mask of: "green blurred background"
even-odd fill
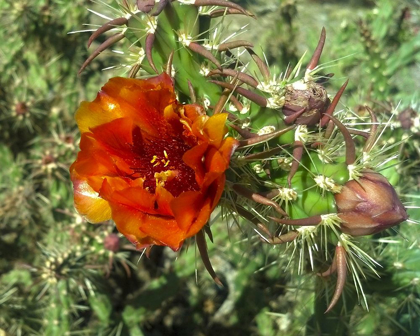
[[[76,72],[89,54],[86,45],[89,33],[67,33],[92,28],[105,22],[87,9],[107,13],[107,4],[115,5],[114,1],[56,0],[1,0],[0,5],[0,319],[0,335],[337,335],[420,335],[420,228],[414,223],[405,223],[383,235],[361,239],[381,266],[379,278],[366,278],[364,285],[370,307],[369,311],[359,305],[350,285],[345,300],[356,308],[338,315],[320,315],[313,308],[326,290],[334,290],[334,280],[320,280],[308,269],[307,275],[298,275],[294,263],[289,264],[290,251],[261,244],[251,229],[245,224],[240,228],[215,213],[213,218],[214,244],[209,244],[210,257],[219,275],[227,286],[218,288],[204,270],[193,242],[186,244],[179,255],[167,248],[154,248],[149,258],[134,250],[127,240],[116,232],[112,223],[89,225],[74,211],[68,169],[78,150],[78,132],[73,116],[81,100],[92,100],[109,77],[127,74],[127,54],[108,51],[98,56],[79,78]],[[385,122],[393,117],[381,139],[384,144],[398,143],[402,138],[407,140],[394,148],[402,163],[393,178],[413,220],[419,220],[419,183],[420,123],[419,119],[420,71],[420,1],[389,0],[371,1],[250,0],[236,1],[257,15],[258,21],[242,18],[230,19],[229,32],[243,31],[241,38],[253,41],[256,52],[264,52],[268,62],[277,72],[298,61],[306,50],[314,50],[322,26],[327,28],[327,42],[321,62],[335,75],[327,87],[334,93],[346,79],[351,79],[342,102],[355,113],[364,113],[363,105],[370,105]],[[123,50],[118,44],[112,49]],[[102,70],[115,65],[116,69]]]

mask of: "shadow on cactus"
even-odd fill
[[[376,115],[369,109],[370,128],[368,132],[346,125],[346,111],[333,114],[347,86],[347,80],[331,101],[323,85],[333,74],[319,75],[324,67],[318,65],[327,35],[323,28],[318,45],[306,69],[303,78],[299,80],[303,57],[296,66],[279,75],[271,75],[269,68],[246,41],[224,41],[218,32],[226,15],[252,15],[235,3],[218,0],[195,0],[189,1],[137,1],[136,7],[125,0],[117,11],[122,15],[104,24],[91,35],[88,46],[102,34],[113,29],[117,33],[101,43],[81,67],[80,73],[104,50],[126,38],[140,53],[134,64],[129,65],[128,77],[147,73],[151,78],[147,80],[114,78],[105,86],[93,103],[83,103],[76,116],[82,134],[81,151],[71,169],[77,210],[91,221],[100,222],[112,217],[120,231],[140,249],[162,244],[178,251],[186,239],[194,236],[205,266],[216,282],[220,283],[208,257],[205,234],[213,240],[208,221],[219,199],[223,212],[234,217],[237,223],[250,222],[265,243],[294,245],[293,254],[299,250],[299,273],[308,265],[314,270],[323,266],[316,264],[320,255],[332,265],[321,276],[325,277],[337,272],[337,286],[326,311],[330,311],[340,298],[346,281],[347,272],[351,273],[358,293],[367,305],[360,277],[366,268],[374,273],[377,262],[357,244],[355,237],[370,235],[394,226],[406,220],[408,216],[393,187],[378,171],[382,167],[384,150],[376,150],[379,133]],[[241,58],[246,51],[258,68],[258,73],[252,75]],[[358,149],[356,137],[364,139],[363,148]],[[226,119],[229,127],[229,136],[224,132]],[[337,246],[331,261],[331,246]],[[176,101],[172,83],[179,97]],[[191,103],[182,105],[177,101],[187,101]]]

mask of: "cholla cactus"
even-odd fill
[[[280,74],[271,75],[268,65],[253,51],[251,42],[222,38],[223,21],[227,15],[243,15],[252,18],[252,14],[232,2],[219,0],[165,1],[139,1],[135,4],[125,0],[113,11],[117,14],[91,34],[88,45],[108,31],[115,33],[98,46],[82,65],[80,73],[103,51],[121,40],[129,41],[122,66],[130,78],[147,75],[147,80],[112,79],[103,89],[94,102],[82,105],[76,116],[82,134],[81,153],[71,169],[75,190],[76,208],[91,221],[98,222],[113,218],[119,230],[138,248],[149,248],[154,245],[166,245],[178,251],[185,239],[194,236],[205,266],[216,282],[220,283],[207,254],[205,234],[212,238],[208,220],[219,199],[224,214],[252,224],[265,244],[285,244],[297,256],[299,272],[303,272],[307,265],[324,277],[337,272],[337,286],[326,310],[330,311],[338,301],[343,291],[347,274],[351,274],[358,293],[367,306],[360,276],[367,272],[375,272],[376,260],[359,246],[357,237],[377,233],[407,220],[408,216],[393,187],[377,170],[392,159],[387,148],[377,149],[380,132],[375,114],[367,108],[371,120],[369,132],[346,126],[346,111],[333,115],[347,84],[347,80],[331,100],[323,85],[333,74],[321,75],[322,67],[318,65],[327,35],[323,28],[318,45],[302,76],[300,71],[304,60]],[[243,58],[243,53],[248,53],[258,69],[258,74],[251,74]],[[163,145],[162,141],[178,142],[176,147]],[[229,137],[223,129],[227,119],[229,128]],[[178,98],[177,102],[171,87],[173,83]]]
[[[375,172],[382,158],[375,147],[378,134],[376,116],[370,111],[372,125],[369,132],[347,128],[341,121],[346,117],[344,113],[334,117],[333,113],[346,87],[346,81],[331,102],[322,84],[332,75],[321,76],[318,64],[327,33],[323,30],[317,47],[303,77],[299,80],[302,61],[293,69],[287,69],[284,73],[272,76],[267,66],[252,49],[252,44],[246,41],[222,40],[220,32],[225,15],[252,15],[241,7],[228,1],[208,0],[156,2],[152,1],[122,2],[118,10],[121,14],[102,25],[90,37],[88,46],[102,34],[110,30],[117,32],[103,42],[82,65],[80,73],[104,50],[120,40],[130,40],[130,48],[139,54],[132,64],[128,63],[130,77],[136,77],[141,70],[153,75],[163,72],[170,74],[180,99],[200,104],[206,108],[209,115],[228,113],[230,133],[240,141],[231,159],[231,172],[227,173],[226,191],[221,203],[231,214],[238,215],[255,225],[264,242],[275,244],[294,244],[300,252],[300,271],[304,268],[308,256],[312,269],[319,268],[314,263],[314,255],[321,253],[329,260],[331,254],[329,243],[337,244],[331,267],[321,275],[326,276],[338,270],[337,288],[327,311],[338,301],[344,286],[347,270],[351,273],[358,289],[363,293],[359,276],[363,264],[374,272],[375,260],[359,248],[353,237],[368,235],[396,225],[408,218],[405,210],[392,187],[383,176]],[[245,49],[259,68],[258,76],[251,76],[240,56]],[[200,252],[210,273],[218,281],[208,258],[202,234],[197,237]],[[178,250],[179,245],[153,239],[137,246],[142,247],[155,244],[166,245]],[[363,149],[357,149],[353,136],[366,137]],[[271,231],[274,222],[281,225]],[[100,215],[96,220],[104,220]]]

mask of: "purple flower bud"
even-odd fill
[[[115,253],[116,252],[119,250],[119,238],[117,234],[113,233],[110,233],[104,240],[104,248]]]
[[[371,171],[367,171],[357,180],[349,180],[343,187],[340,193],[336,194],[335,197],[338,213],[343,222],[341,225],[342,232],[355,236],[360,236],[373,234],[394,226],[408,219],[407,212],[398,197],[394,189],[385,177],[378,173]]]

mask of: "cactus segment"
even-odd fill
[[[282,74],[273,76],[268,64],[254,52],[252,43],[244,40],[222,41],[216,26],[212,26],[212,18],[234,14],[251,16],[242,6],[223,0],[199,0],[157,1],[140,0],[136,2],[139,10],[107,22],[91,35],[88,46],[100,35],[120,26],[121,31],[109,38],[97,48],[81,67],[80,72],[106,48],[124,38],[133,46],[144,48],[145,57],[129,71],[133,78],[139,71],[153,75],[165,72],[172,77],[179,101],[196,103],[205,107],[208,115],[227,112],[230,136],[236,137],[239,145],[232,150],[231,169],[227,174],[225,208],[233,215],[251,223],[264,242],[272,244],[295,244],[294,250],[301,248],[299,272],[304,269],[303,256],[309,248],[309,262],[314,270],[312,254],[321,253],[328,259],[332,245],[338,243],[331,266],[320,275],[324,277],[337,271],[337,283],[334,294],[326,311],[330,311],[340,298],[345,284],[348,264],[356,286],[361,287],[357,272],[361,267],[351,256],[360,252],[350,240],[354,236],[368,235],[395,225],[408,218],[405,209],[398,199],[391,185],[369,171],[370,163],[366,159],[378,141],[378,122],[374,113],[367,108],[372,124],[369,131],[346,128],[345,113],[337,113],[334,117],[334,112],[347,87],[347,79],[331,101],[323,84],[333,75],[317,75],[322,69],[319,63],[326,39],[326,29],[322,28],[318,44],[302,75],[303,57],[294,68],[289,68]],[[212,239],[210,227],[206,225],[196,236],[196,242],[205,267],[216,283],[222,285],[210,262],[204,232]],[[384,206],[390,220],[376,216],[374,208],[379,205],[374,195],[379,190],[386,194],[391,205]],[[243,47],[249,54],[260,73],[251,75],[240,56],[234,56],[231,50]],[[353,140],[352,135],[365,137],[363,152],[359,154],[356,146],[362,138]],[[365,191],[358,190],[362,183],[367,186]],[[373,263],[370,258],[366,263],[370,268]]]

